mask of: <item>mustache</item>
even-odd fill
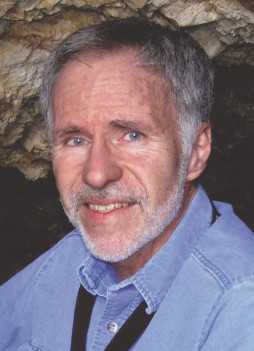
[[[142,206],[146,199],[147,198],[136,189],[134,191],[118,184],[111,183],[102,188],[95,188],[85,184],[81,186],[76,190],[71,192],[70,197],[70,203],[71,207],[76,209],[85,203],[89,203],[93,200],[101,200],[109,198],[110,199],[118,199],[125,202],[132,203],[137,203]]]

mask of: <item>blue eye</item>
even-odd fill
[[[142,133],[135,131],[131,131],[133,132],[130,132],[126,134],[124,139],[128,141],[139,141],[143,136],[143,134]]]
[[[75,137],[70,139],[69,139],[67,143],[67,145],[72,146],[80,146],[84,145],[84,141],[85,142],[83,138],[79,137]]]

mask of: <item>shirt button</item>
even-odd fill
[[[115,334],[117,332],[118,328],[118,326],[116,322],[109,322],[107,326],[108,331],[112,334]]]

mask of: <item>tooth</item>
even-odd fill
[[[123,207],[127,207],[128,205],[128,203],[116,203],[103,206],[105,205],[89,204],[88,207],[92,210],[103,212],[109,212],[115,209]]]

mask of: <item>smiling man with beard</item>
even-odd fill
[[[74,351],[81,350],[99,351],[152,350],[212,351],[217,350],[251,350],[254,343],[254,236],[233,213],[229,205],[210,201],[198,180],[205,167],[211,151],[211,131],[209,117],[212,101],[213,74],[209,60],[201,48],[186,34],[140,19],[129,19],[108,22],[82,29],[66,38],[53,52],[45,66],[41,91],[42,110],[47,119],[49,135],[52,144],[53,168],[64,211],[76,229],[1,288],[1,325],[0,350]]]

